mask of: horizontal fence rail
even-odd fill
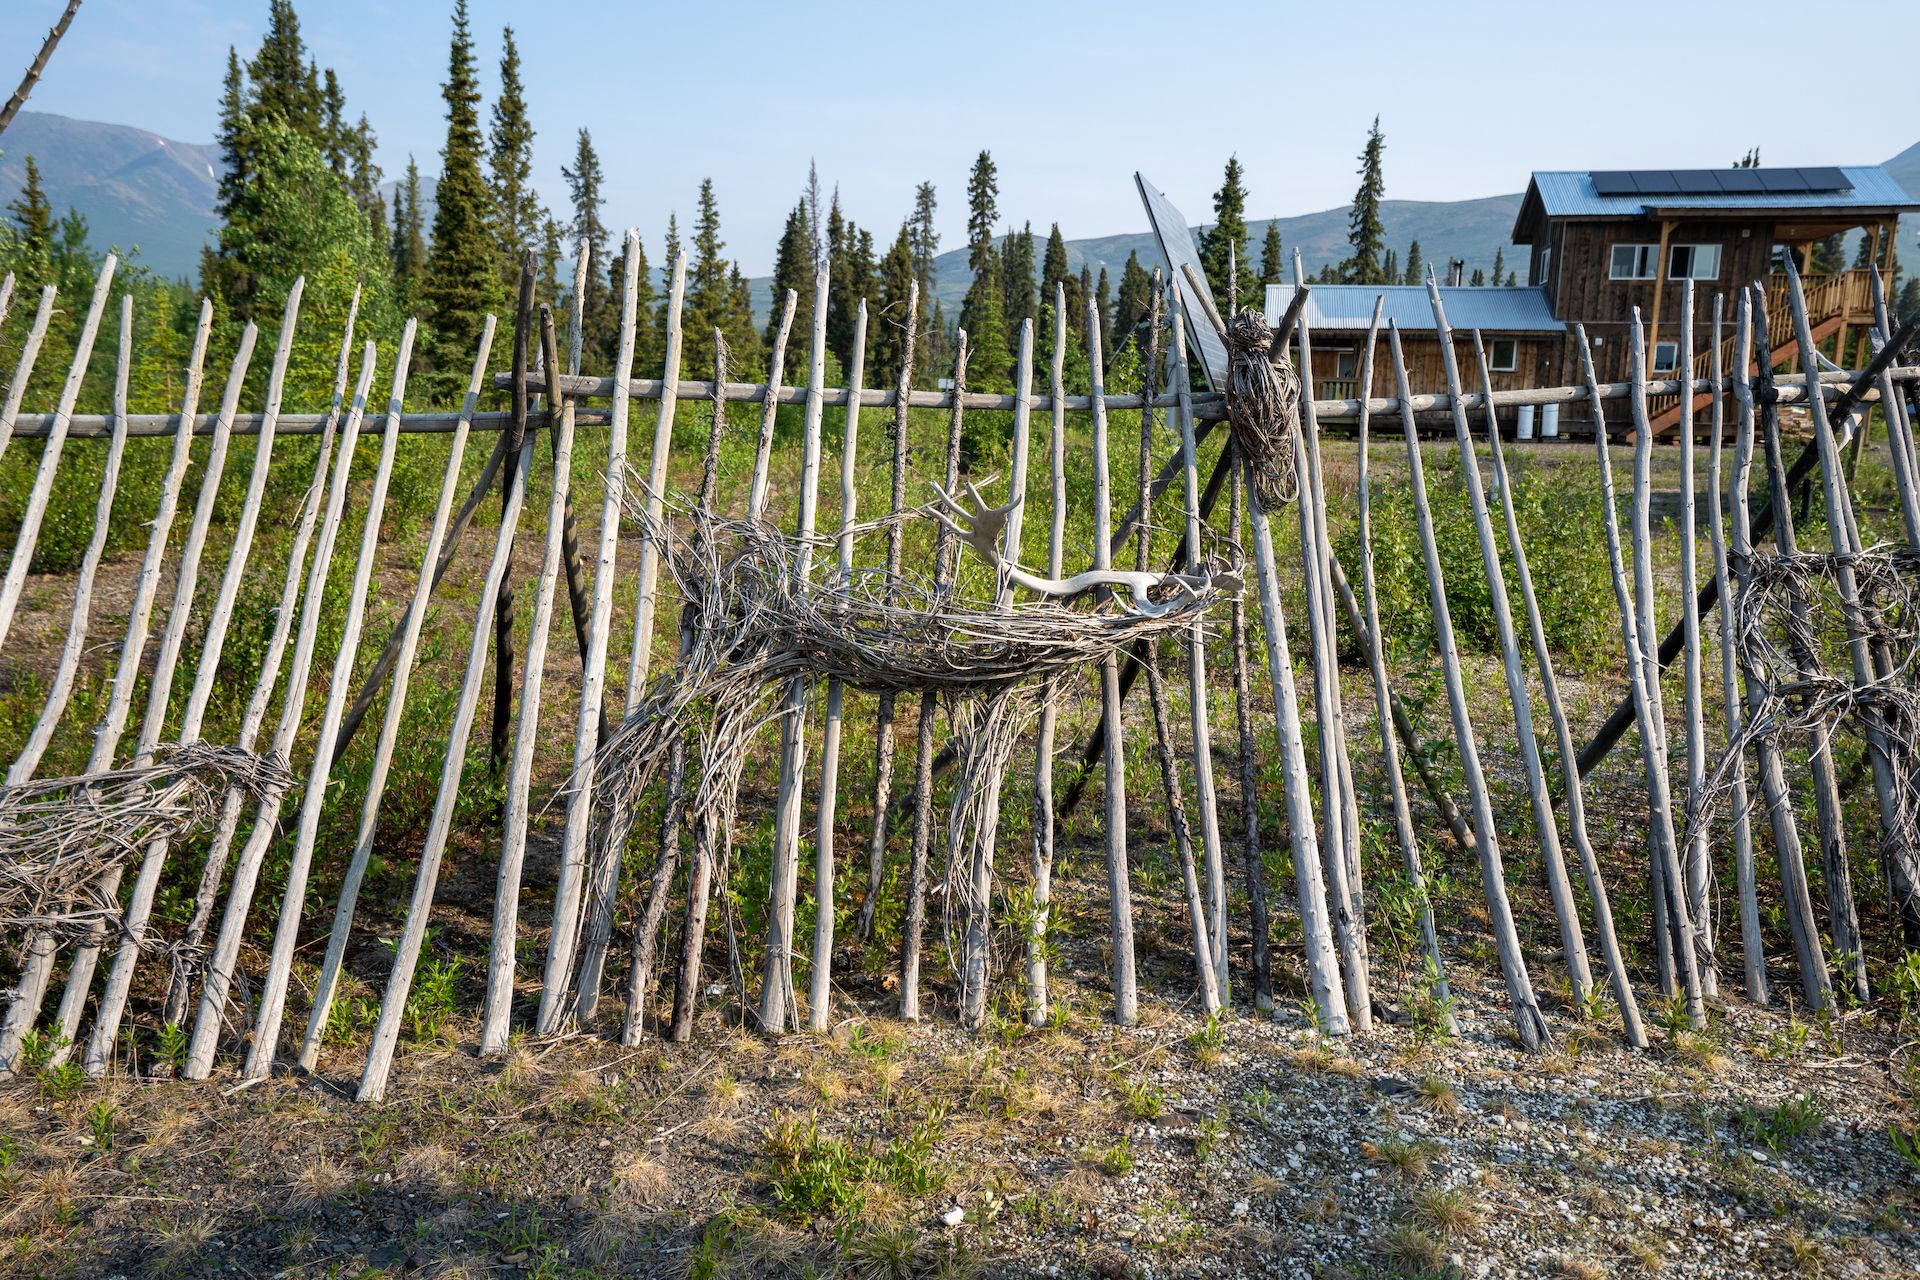
[[[1589,402],[1592,393],[1584,385],[1493,391],[1490,399],[1496,409]],[[404,433],[451,433],[461,418],[453,411],[400,414],[399,429]],[[129,438],[173,436],[180,416],[176,414],[133,414],[127,420]],[[106,439],[113,433],[113,415],[72,415],[66,435],[76,439]],[[1321,424],[1358,421],[1359,399],[1313,400],[1314,411]],[[330,415],[320,413],[279,415],[275,432],[285,435],[319,435]],[[612,379],[568,377],[561,380],[561,393],[570,398],[610,398]],[[1011,412],[1017,408],[1015,395],[969,392],[960,396],[962,409]],[[1224,397],[1216,393],[1195,394],[1190,404],[1197,421],[1218,421],[1226,418]],[[1795,374],[1773,378],[1781,406],[1806,403],[1805,375]],[[728,382],[721,398],[727,402],[767,403],[767,384]],[[1407,403],[1416,414],[1450,411],[1454,398],[1445,392],[1414,394]],[[13,435],[21,439],[43,439],[51,432],[56,415],[50,413],[21,419]],[[472,414],[472,431],[493,432],[511,429],[515,416],[506,410]],[[910,408],[953,409],[952,391],[915,391],[909,399]],[[683,379],[676,384],[675,398],[713,401],[713,382]],[[899,403],[897,391],[865,389],[858,394],[860,407],[893,408]],[[630,383],[629,399],[656,401],[661,398],[664,380],[644,379]],[[230,429],[235,436],[258,434],[264,414],[235,415]],[[1844,389],[1860,377],[1858,371],[1823,371],[1819,381],[1827,388]],[[1139,410],[1146,404],[1142,395],[1105,396],[1107,411]],[[1646,382],[1648,396],[1679,396],[1683,384],[1678,378]],[[778,405],[805,405],[806,386],[781,386],[773,402]],[[1632,393],[1630,382],[1600,383],[1600,399],[1625,402]],[[581,426],[606,426],[611,419],[608,410],[578,409],[574,421]],[[1920,364],[1890,368],[1888,377],[1899,386],[1920,382]],[[1402,411],[1398,397],[1368,399],[1368,415],[1392,415]],[[1067,412],[1090,412],[1091,396],[1060,396],[1060,407]],[[849,397],[846,388],[827,388],[821,396],[825,407],[846,407]],[[1468,411],[1485,409],[1487,393],[1466,392],[1459,402]],[[194,418],[194,435],[210,435],[218,414],[206,413]],[[529,430],[545,429],[550,421],[545,410],[533,410],[526,419]],[[1054,406],[1052,396],[1036,395],[1031,400],[1032,411],[1049,412]],[[1697,378],[1690,384],[1695,394],[1711,394],[1713,379]],[[527,379],[530,394],[545,395],[544,380],[535,374]],[[1867,404],[1879,403],[1880,390],[1870,387],[1856,399]],[[1175,398],[1164,394],[1151,398],[1154,408],[1174,408]],[[495,389],[511,389],[511,374],[494,375]],[[1734,378],[1720,384],[1729,395]]]

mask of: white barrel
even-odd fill
[[[1518,407],[1516,438],[1523,441],[1532,440],[1534,433],[1535,405],[1523,405]]]
[[[1542,438],[1555,438],[1558,434],[1558,420],[1560,405],[1551,403],[1543,406],[1541,429]]]

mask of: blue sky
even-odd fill
[[[655,261],[669,210],[687,223],[699,180],[714,178],[730,251],[750,274],[764,273],[812,157],[853,218],[889,240],[923,179],[938,185],[943,249],[964,241],[966,171],[983,146],[999,164],[1002,219],[1059,224],[1070,239],[1144,227],[1129,176],[1140,168],[1198,223],[1230,151],[1247,166],[1251,216],[1304,213],[1345,203],[1354,190],[1356,158],[1373,115],[1383,119],[1388,197],[1447,200],[1521,189],[1530,168],[1721,166],[1758,143],[1768,164],[1878,163],[1920,139],[1920,79],[1860,61],[1853,88],[1835,86],[1836,63],[1819,41],[1856,38],[1842,11],[1791,3],[1616,2],[1606,8],[1536,3],[1198,5],[1158,3],[802,3],[544,4],[473,0],[472,17],[486,92],[494,90],[502,25],[515,25],[537,131],[536,183],[557,208],[577,128],[591,129],[607,176],[608,222],[640,227]],[[142,127],[189,142],[211,140],[227,46],[258,47],[266,0],[87,0],[29,107]],[[438,169],[450,1],[306,0],[297,6],[313,56],[340,73],[352,112],[370,115],[389,178],[414,154],[428,173]],[[9,0],[0,11],[0,70],[9,84],[62,6],[59,0]],[[1747,103],[1739,94],[1748,71],[1769,97]],[[1796,111],[1790,95],[1801,84],[1813,87]]]

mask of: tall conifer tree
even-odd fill
[[[397,297],[404,307],[413,308],[418,295],[419,282],[424,274],[427,258],[427,250],[421,201],[423,197],[419,168],[413,157],[409,156],[405,179],[395,195],[394,220],[390,256]]]
[[[795,315],[792,332],[808,332],[801,321],[811,310],[814,287],[813,247],[806,201],[804,195],[788,216],[777,252],[772,281],[772,294],[764,341],[770,347],[775,342],[787,291],[792,290],[796,296]]]
[[[54,225],[50,206],[43,189],[36,158],[30,153],[25,160],[25,182],[21,191],[6,208],[13,215],[16,246],[12,264],[23,292],[53,282]]]
[[[915,273],[920,284],[922,307],[928,307],[932,296],[934,263],[939,244],[939,236],[934,224],[937,207],[936,189],[931,182],[922,182],[917,186],[914,211],[909,221],[909,238]]]
[[[1262,246],[1259,283],[1263,285],[1280,283],[1284,275],[1284,263],[1282,241],[1276,218],[1270,218],[1267,223]]]
[[[571,240],[575,252],[583,239],[589,245],[589,267],[583,305],[583,363],[604,364],[611,358],[618,330],[618,305],[609,282],[620,278],[610,257],[609,233],[600,213],[605,200],[601,194],[602,172],[588,129],[578,131],[574,164],[562,169],[572,203]]]
[[[1202,233],[1199,254],[1203,269],[1218,306],[1224,311],[1235,289],[1244,306],[1255,292],[1256,280],[1248,249],[1248,231],[1245,219],[1246,191],[1242,166],[1234,154],[1226,163],[1222,186],[1213,197],[1215,225]],[[1236,278],[1230,289],[1229,273],[1231,261]]]
[[[1403,283],[1411,285],[1423,284],[1424,280],[1424,271],[1425,265],[1419,240],[1414,238],[1410,243],[1404,275]]]
[[[531,183],[534,129],[529,118],[520,71],[520,59],[512,26],[503,28],[499,95],[492,108],[489,136],[489,182],[498,219],[499,248],[503,286],[510,290],[517,288],[520,259],[525,249],[539,245],[547,215]]]
[[[480,97],[466,0],[456,0],[447,79],[442,86],[448,123],[441,175],[437,186],[431,252],[420,290],[429,322],[425,345],[432,388],[446,395],[465,379],[486,314],[500,308],[505,296],[499,281],[498,253],[492,230],[491,196],[481,170],[483,144],[479,116]]]
[[[970,333],[970,369],[981,378],[990,377],[1002,362],[988,351],[989,333],[998,352],[1005,352],[1002,295],[993,230],[997,219],[997,171],[989,152],[981,150],[969,176],[968,259],[971,282],[961,308],[960,325]]]
[[[1380,213],[1384,189],[1382,161],[1384,141],[1376,115],[1361,157],[1361,182],[1351,206],[1349,235],[1350,255],[1341,267],[1342,279],[1348,283],[1377,284],[1385,282],[1383,271],[1384,234]]]

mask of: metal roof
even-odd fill
[[[1658,210],[1773,210],[1802,212],[1872,208],[1920,211],[1920,206],[1881,165],[1839,167],[1837,171],[1847,190],[1810,190],[1815,183],[1833,183],[1832,169],[1748,170],[1748,174],[1775,175],[1785,172],[1797,174],[1795,182],[1780,181],[1778,185],[1800,188],[1754,192],[1724,190],[1651,192],[1638,182],[1638,175],[1672,174],[1675,187],[1702,186],[1702,181],[1679,181],[1680,174],[1692,178],[1695,171],[1635,171],[1637,190],[1630,194],[1601,194],[1592,171],[1534,171],[1513,230],[1514,243],[1530,243],[1530,227],[1542,217],[1645,217]],[[1598,171],[1608,190],[1618,191],[1617,172]]]
[[[1311,285],[1304,313],[1311,330],[1366,330],[1376,298],[1383,299],[1382,330],[1390,319],[1403,331],[1431,331],[1436,328],[1426,286]],[[1538,287],[1486,287],[1452,286],[1438,289],[1449,324],[1459,331],[1478,329],[1487,332],[1565,332],[1566,326],[1552,315],[1545,289]],[[1293,285],[1283,283],[1267,286],[1266,313],[1271,316],[1282,314],[1292,297]]]

